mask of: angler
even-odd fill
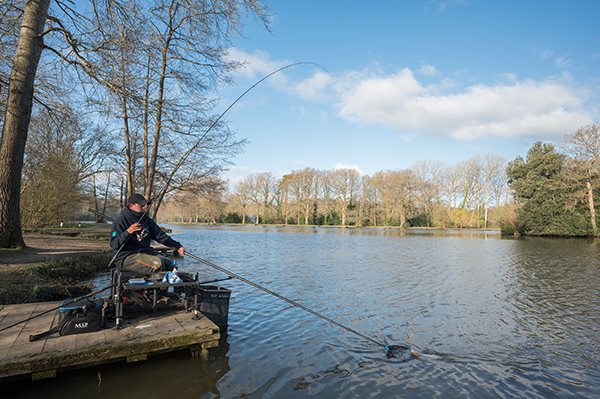
[[[154,254],[150,242],[154,240],[169,247],[177,249],[180,255],[184,255],[186,251],[182,244],[174,240],[161,229],[147,214],[148,208],[151,202],[146,200],[141,194],[134,194],[129,197],[127,205],[112,224],[110,245],[113,250],[113,261],[119,270],[133,272],[140,275],[148,276],[152,273],[160,271],[171,271],[175,265],[175,260]]]

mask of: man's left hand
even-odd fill
[[[187,252],[184,247],[180,247],[178,250],[178,253],[182,256]]]

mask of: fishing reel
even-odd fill
[[[137,232],[137,238],[140,242],[145,238],[147,237],[149,233],[148,229],[144,227],[138,234]]]

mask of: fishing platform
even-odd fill
[[[0,306],[0,328],[25,320],[27,321],[6,330],[0,334],[0,379],[31,376],[32,380],[55,377],[57,372],[120,361],[134,362],[146,360],[147,356],[187,349],[191,351],[192,356],[208,357],[208,348],[218,347],[221,329],[202,312],[197,315],[182,308],[173,308],[142,314],[135,318],[125,318],[120,329],[105,328],[99,331],[82,334],[64,335],[52,334],[33,342],[29,340],[30,335],[36,334],[58,324],[58,312],[52,310],[60,307],[60,302],[48,302]]]

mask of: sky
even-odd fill
[[[519,156],[524,158],[535,141],[556,143],[580,127],[600,121],[600,0],[555,1],[551,0],[411,0],[397,1],[311,0],[293,1],[271,0],[271,33],[253,19],[246,22],[243,35],[229,51],[229,57],[245,65],[232,76],[236,84],[220,88],[222,102],[217,112],[223,111],[258,80],[286,65],[301,63],[272,75],[241,98],[225,116],[237,136],[248,140],[244,153],[233,159],[234,166],[223,175],[232,185],[251,173],[271,172],[276,176],[309,167],[317,169],[354,168],[362,174],[372,175],[379,171],[405,169],[423,160],[440,161],[451,166],[474,156],[499,155],[510,161]]]

